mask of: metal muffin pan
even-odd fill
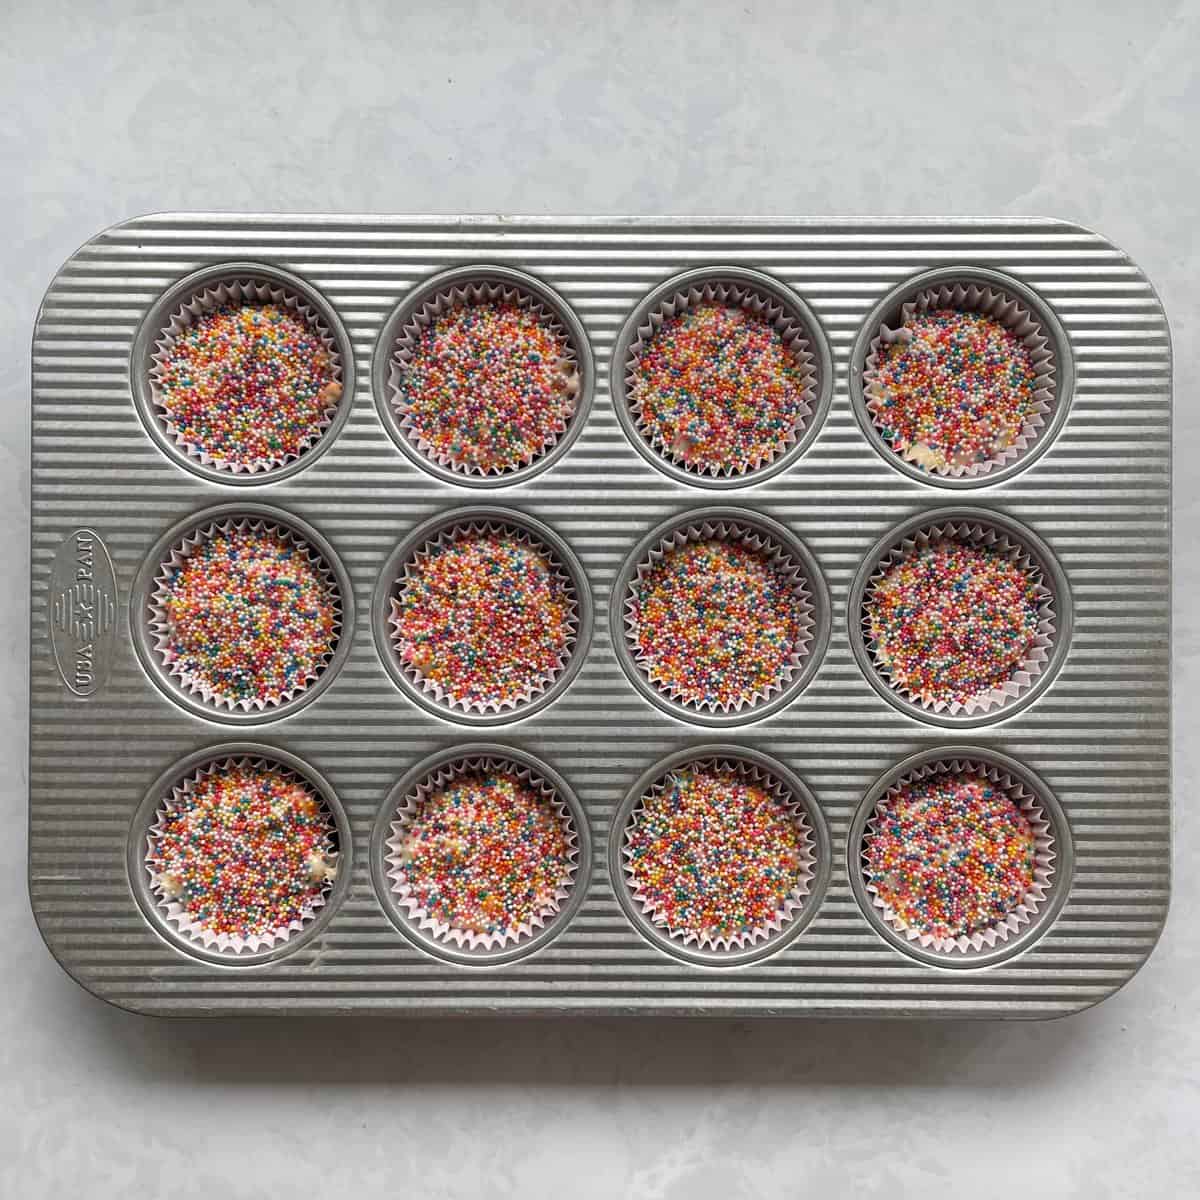
[[[1170,865],[1169,557],[1171,365],[1167,323],[1151,285],[1125,255],[1097,234],[1054,220],[835,220],[440,218],[169,214],[132,219],[99,235],[69,258],[45,295],[33,340],[30,895],[50,950],[83,987],[129,1010],[158,1013],[534,1013],[1050,1017],[1079,1010],[1112,994],[1151,952],[1167,912]],[[621,331],[647,301],[687,271],[755,272],[804,306],[823,390],[800,449],[780,469],[722,485],[724,506],[781,527],[808,552],[824,589],[827,641],[804,682],[782,705],[720,730],[721,755],[778,764],[815,817],[816,874],[808,902],[783,936],[743,961],[702,962],[665,945],[635,919],[610,860],[639,781],[714,746],[712,727],[654,701],[632,684],[614,646],[612,608],[623,568],[652,530],[712,506],[705,479],[667,471],[628,436],[613,406]],[[553,532],[579,564],[591,606],[576,674],[544,702],[489,728],[489,751],[535,762],[576,803],[584,861],[564,916],[511,959],[477,961],[426,945],[389,909],[376,834],[395,788],[434,757],[477,751],[477,729],[398,687],[377,645],[378,591],[392,558],[419,527],[476,507],[476,481],[436,471],[401,447],[381,407],[397,324],[432,279],[463,269],[541,286],[579,342],[581,386],[578,415],[552,452],[511,477],[488,478],[495,504]],[[1048,684],[983,727],[905,710],[886,700],[856,657],[847,625],[856,575],[881,539],[944,508],[947,483],[908,469],[878,447],[861,410],[860,363],[879,323],[933,270],[947,277],[984,276],[1030,299],[1054,340],[1059,391],[1051,420],[1027,455],[972,488],[969,508],[1032,532],[1048,550],[1073,612]],[[232,743],[219,713],[184,704],[140,651],[141,571],[162,540],[216,507],[268,512],[318,536],[344,574],[344,645],[301,707],[259,716],[254,744]],[[1043,787],[1067,848],[1037,921],[995,953],[949,965],[888,936],[865,897],[856,848],[878,785],[915,754],[991,754]],[[317,920],[251,965],[200,953],[156,917],[139,855],[157,794],[192,764],[234,750],[291,761],[334,803],[343,868]],[[343,404],[320,443],[281,471],[258,477],[203,472],[158,437],[144,374],[156,331],[197,278],[276,278],[312,301],[337,339],[344,370]]]

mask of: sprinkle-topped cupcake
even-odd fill
[[[997,460],[1016,443],[1038,411],[1037,390],[1040,384],[1035,357],[1024,339],[999,320],[981,312],[941,308],[910,313],[892,341],[879,344],[867,382],[868,407],[883,439],[904,458],[933,473],[945,473]]]
[[[391,629],[397,653],[415,678],[454,705],[477,710],[509,708],[546,689],[562,669],[575,642],[575,601],[568,580],[547,551],[516,531],[464,527],[448,538],[425,547],[407,566],[392,604]]]
[[[319,796],[289,770],[260,761],[232,760],[209,767],[173,791],[149,834],[146,864],[155,894],[182,931],[209,944],[238,949],[286,937],[322,903],[337,872],[336,833],[332,818]]]
[[[812,856],[806,825],[768,787],[732,769],[714,764],[698,764],[677,770],[642,800],[625,835],[624,864],[631,891],[653,921],[675,936],[708,947],[726,948],[751,942],[790,915],[806,892]]]
[[[1011,681],[1027,662],[1039,636],[1039,625],[1048,594],[1038,571],[992,549],[949,538],[939,538],[893,562],[872,585],[864,602],[865,626],[876,661],[895,688],[928,706],[969,706]]]
[[[220,705],[248,709],[281,703],[313,682],[327,666],[340,633],[340,598],[336,584],[322,563],[297,536],[274,526],[246,521],[211,528],[184,540],[159,574],[151,600],[153,627],[161,660],[185,687]]]
[[[808,393],[813,375],[772,321],[744,307],[708,303],[695,305],[664,321],[658,330],[644,340],[629,370],[628,398],[640,429],[653,446],[688,468],[703,473],[741,474],[768,463],[792,444],[811,410]]]
[[[678,544],[644,566],[633,581],[626,612],[631,648],[648,678],[678,702],[727,712],[755,702],[784,683],[806,649],[811,621],[806,591],[797,577],[767,551],[739,541],[711,537]]]
[[[564,812],[547,791],[513,769],[497,766],[457,773],[445,783],[422,795],[410,812],[401,812],[393,825],[389,860],[393,882],[406,903],[431,923],[438,936],[459,935],[471,943],[499,945],[529,931],[556,913],[573,874],[573,841]]]
[[[1023,905],[1035,887],[1036,837],[1028,817],[1007,793],[978,773],[969,771],[936,775],[906,784],[880,802],[864,837],[863,856],[866,881],[890,913],[895,927],[944,944],[992,929]]]
[[[525,467],[553,445],[564,432],[576,409],[580,380],[574,353],[562,328],[541,309],[507,300],[459,302],[429,318],[412,341],[393,361],[393,402],[403,428],[423,452],[449,468],[467,473],[497,474]]]
[[[226,303],[204,312],[166,339],[158,352],[152,372],[156,404],[167,427],[182,446],[217,467],[239,472],[265,471],[299,456],[316,442],[331,423],[342,394],[339,362],[318,331],[298,312],[282,303]]]

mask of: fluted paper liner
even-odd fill
[[[1011,703],[1033,686],[1048,662],[1057,635],[1054,593],[1041,566],[1015,536],[1000,528],[982,521],[952,520],[919,529],[901,539],[881,554],[872,571],[863,594],[861,618],[862,637],[876,672],[892,690],[909,702],[929,712],[966,717],[987,713]],[[938,541],[951,541],[996,553],[1033,577],[1039,585],[1038,622],[1034,641],[1027,654],[1005,682],[963,702],[933,701],[900,685],[893,677],[871,635],[869,610],[876,588],[891,568]]]
[[[878,376],[881,349],[898,341],[911,341],[911,336],[902,326],[915,314],[941,309],[978,313],[991,317],[1018,336],[1029,351],[1036,375],[1032,410],[1014,441],[987,460],[963,465],[932,466],[918,445],[901,449],[885,441],[893,453],[932,475],[952,478],[977,477],[1018,460],[1039,437],[1055,404],[1056,364],[1050,336],[1027,305],[997,287],[964,279],[927,288],[901,306],[899,327],[892,329],[884,323],[870,345],[862,376],[867,411],[880,434],[879,414],[887,395]]]
[[[491,756],[481,756],[453,760],[438,767],[422,780],[415,784],[401,801],[390,825],[390,833],[385,842],[387,874],[395,900],[408,922],[434,939],[461,949],[493,951],[528,940],[555,920],[572,890],[579,867],[579,839],[574,819],[566,803],[551,783],[533,768],[517,761]],[[561,821],[568,849],[565,873],[553,895],[533,918],[512,928],[489,933],[461,929],[437,919],[421,906],[407,880],[405,869],[405,843],[414,821],[429,798],[450,785],[454,780],[476,773],[503,773],[513,776],[541,795]]]
[[[155,416],[172,441],[185,456],[206,467],[238,475],[266,474],[296,461],[319,442],[332,423],[342,399],[344,369],[334,336],[314,306],[303,296],[282,285],[248,276],[209,284],[201,288],[176,309],[156,339],[148,375]],[[245,463],[237,463],[214,459],[204,447],[188,441],[174,424],[162,401],[161,380],[166,358],[178,338],[203,315],[214,312],[224,304],[278,304],[298,315],[319,338],[330,356],[334,387],[329,388],[329,403],[321,423],[303,442],[298,453],[286,453]]]
[[[815,408],[818,381],[815,357],[806,323],[779,298],[748,283],[717,278],[685,287],[653,308],[638,327],[629,345],[624,366],[625,399],[639,435],[664,460],[699,477],[730,477],[750,474],[784,457],[806,432]],[[772,324],[803,373],[804,379],[800,411],[779,448],[745,464],[714,465],[703,469],[687,462],[674,446],[668,444],[644,422],[641,403],[633,399],[637,364],[641,354],[668,320],[696,305],[715,305],[730,308],[741,308]]]
[[[389,598],[389,642],[402,672],[410,682],[441,705],[466,712],[483,713],[498,713],[523,706],[542,694],[560,678],[578,647],[579,619],[578,595],[573,578],[553,548],[518,524],[492,519],[466,520],[444,528],[411,555],[405,563],[400,576],[394,581]],[[411,576],[411,570],[416,562],[466,537],[510,535],[527,548],[541,555],[550,565],[552,576],[561,586],[571,605],[568,621],[570,630],[567,642],[556,666],[541,679],[535,679],[521,696],[505,700],[474,701],[454,695],[441,685],[429,679],[410,662],[405,661],[401,650],[399,597]]]
[[[701,757],[672,768],[653,784],[631,811],[622,834],[622,864],[629,891],[648,921],[681,945],[706,951],[741,952],[780,934],[801,910],[811,891],[816,858],[813,834],[804,805],[769,769],[737,758]],[[793,820],[801,836],[799,874],[795,886],[785,897],[781,906],[765,925],[734,934],[714,936],[710,931],[675,929],[638,887],[632,866],[632,852],[629,841],[645,810],[646,801],[663,793],[674,778],[686,773],[710,771],[736,774],[743,782],[766,790]]]
[[[482,478],[500,477],[525,468],[553,449],[577,415],[582,383],[578,352],[571,332],[548,302],[535,293],[513,282],[492,282],[483,279],[456,283],[427,297],[407,320],[397,337],[390,355],[388,380],[389,404],[406,439],[422,456],[446,470]],[[485,469],[473,464],[465,464],[440,451],[420,435],[410,419],[401,386],[402,369],[410,362],[420,336],[437,318],[458,307],[480,303],[516,305],[537,315],[559,336],[564,348],[560,365],[564,380],[563,392],[573,399],[571,415],[548,433],[542,445],[515,465]]]
[[[339,866],[340,849],[336,841],[336,824],[326,798],[301,774],[272,759],[251,755],[244,755],[208,762],[178,782],[161,804],[146,835],[145,867],[156,906],[164,918],[184,938],[208,950],[215,950],[232,956],[256,953],[283,944],[310,922],[327,902]],[[182,806],[199,781],[205,777],[232,769],[263,766],[292,780],[320,802],[322,815],[328,819],[329,830],[322,862],[323,888],[311,898],[301,916],[264,934],[244,938],[239,935],[213,932],[201,922],[193,919],[171,894],[170,886],[151,872],[149,861],[157,840],[162,834],[162,822],[169,813]]]
[[[681,708],[697,712],[739,712],[752,708],[785,690],[805,665],[814,634],[814,608],[813,595],[803,566],[793,558],[787,547],[769,533],[735,519],[721,519],[693,524],[683,524],[668,532],[639,564],[622,601],[627,650],[638,671],[653,687]],[[634,614],[635,588],[667,554],[691,542],[704,542],[713,540],[742,545],[766,557],[773,567],[791,581],[797,601],[798,637],[778,678],[749,697],[726,703],[698,702],[684,697],[678,688],[669,687],[651,677],[651,664],[636,646],[637,619]]]
[[[953,956],[995,948],[1030,924],[1045,901],[1056,867],[1057,852],[1053,828],[1039,798],[1028,786],[999,767],[979,760],[951,757],[920,764],[892,785],[877,802],[863,832],[859,866],[872,904],[885,923],[906,939],[936,953]],[[904,788],[933,776],[969,774],[985,778],[1010,797],[1027,819],[1033,832],[1035,857],[1033,882],[1023,901],[1012,913],[982,930],[952,938],[938,937],[907,926],[879,895],[877,887],[867,875],[864,850],[875,832],[879,806],[898,795]]]
[[[288,703],[314,683],[329,666],[342,634],[342,596],[337,580],[325,559],[303,536],[286,525],[266,518],[248,517],[209,522],[198,526],[187,533],[172,547],[156,573],[148,603],[148,628],[154,644],[154,652],[180,691],[201,698],[206,705],[228,711],[259,712]],[[172,647],[172,627],[164,607],[170,582],[169,573],[178,569],[196,549],[219,534],[236,531],[280,536],[293,544],[316,570],[325,583],[334,618],[334,632],[317,670],[309,673],[291,688],[262,697],[234,699],[215,691],[185,668]]]

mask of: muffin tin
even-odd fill
[[[165,214],[131,220],[100,234],[68,259],[44,298],[33,342],[31,714],[29,878],[33,910],[52,954],[89,991],[130,1010],[170,1015],[238,1013],[534,1013],[1050,1017],[1086,1008],[1126,983],[1152,950],[1166,914],[1170,866],[1169,553],[1171,365],[1167,323],[1150,283],[1121,251],[1094,233],[1055,220],[740,220],[439,218]],[[325,561],[343,596],[339,641],[317,682],[275,710],[229,711],[183,695],[154,657],[146,594],[165,552],[194,525],[243,518],[280,524],[301,534]],[[335,819],[340,869],[317,916],[284,943],[237,956],[195,944],[162,918],[144,870],[145,837],[166,791],[206,763],[227,758],[273,760],[308,780]],[[935,713],[897,697],[876,674],[861,634],[862,596],[874,564],[899,537],[944,521],[1008,535],[1036,557],[1053,598],[1054,634],[1034,685],[982,714]],[[804,571],[813,612],[807,653],[781,692],[724,720],[663,701],[624,648],[620,599],[642,557],[668,528],[715,520],[780,537]],[[1027,304],[1055,351],[1054,398],[1026,451],[985,474],[934,477],[888,451],[867,412],[861,376],[874,338],[914,294],[975,280]],[[557,791],[577,830],[578,868],[556,917],[499,952],[448,945],[413,923],[389,891],[386,843],[392,814],[419,781],[455,759],[517,761]],[[755,291],[797,321],[812,359],[812,413],[780,460],[743,478],[692,473],[648,446],[622,406],[629,346],[648,314],[700,280]],[[906,771],[953,760],[987,764],[1032,795],[1056,856],[1043,901],[1011,937],[956,956],[931,952],[890,928],[862,880],[861,841],[875,801]],[[393,659],[385,621],[405,556],[461,519],[524,527],[554,551],[574,590],[580,627],[571,658],[546,692],[508,711],[467,714],[420,690]],[[408,442],[389,403],[396,340],[431,294],[472,283],[512,289],[551,311],[572,342],[579,385],[575,414],[549,452],[509,476],[468,476],[432,465]],[[775,935],[735,953],[684,946],[641,916],[620,871],[620,843],[641,795],[675,764],[698,759],[769,772],[803,812],[814,861],[800,907]],[[176,447],[155,411],[150,372],[161,329],[190,297],[224,283],[299,297],[337,351],[344,389],[327,429],[308,450],[274,470],[239,474],[217,470]]]

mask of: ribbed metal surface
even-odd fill
[[[30,893],[49,946],[80,983],[117,1004],[153,1013],[282,1012],[669,1012],[1043,1017],[1071,1012],[1105,997],[1130,977],[1150,952],[1167,910],[1170,856],[1169,621],[1170,351],[1165,317],[1147,280],[1122,252],[1092,233],[1054,221],[583,221],[166,215],[138,219],[102,234],[71,257],[46,296],[33,347]],[[575,308],[593,342],[599,378],[588,425],[561,464],[493,497],[547,521],[570,541],[586,567],[597,602],[591,655],[568,693],[545,711],[489,735],[545,758],[569,780],[591,817],[595,859],[589,894],[570,928],[545,950],[504,968],[457,967],[421,954],[386,921],[372,890],[367,853],[372,821],[388,790],[419,757],[472,736],[409,703],[387,677],[372,643],[369,606],[376,575],[391,549],[421,519],[479,496],[425,476],[384,434],[371,397],[370,360],[382,321],[408,289],[436,271],[471,261],[517,266],[547,281]],[[658,474],[623,438],[607,388],[612,343],[626,314],[651,287],[679,269],[716,263],[761,268],[795,288],[819,317],[832,346],[836,378],[830,414],[809,452],[778,478],[720,499],[754,507],[793,529],[815,553],[833,596],[833,637],[821,670],[798,700],[768,720],[720,735],[780,758],[808,782],[827,818],[833,845],[832,882],[814,922],[777,957],[729,971],[684,964],[648,944],[631,928],[612,894],[604,861],[611,814],[637,776],[659,756],[713,738],[656,710],[632,690],[609,648],[609,585],[625,554],[654,523],[715,498]],[[168,946],[147,926],[131,896],[123,863],[130,820],[147,786],[173,760],[238,733],[182,712],[143,675],[128,637],[127,594],[141,559],[165,528],[191,511],[238,497],[280,505],[316,526],[336,548],[353,580],[357,617],[352,652],[341,675],[313,705],[254,734],[311,762],[338,791],[353,825],[356,865],[347,898],[321,937],[282,961],[248,970],[207,965]],[[846,879],[845,836],[855,804],[882,771],[916,750],[961,742],[989,745],[1031,766],[1057,794],[1074,830],[1076,864],[1072,892],[1051,931],[1027,952],[988,970],[950,972],[916,963],[882,941],[860,913]],[[922,269],[963,262],[1010,272],[1044,296],[1068,331],[1077,373],[1071,412],[1054,446],[1025,473],[996,487],[956,496],[899,475],[874,454],[852,416],[846,378],[850,346],[866,313],[888,289]],[[308,280],[330,300],[351,335],[358,381],[353,411],[337,442],[311,468],[275,485],[238,491],[199,479],[166,460],[148,438],[131,402],[128,360],[138,324],[161,290],[195,268],[233,258],[275,264]],[[846,595],[862,554],[890,525],[953,501],[995,508],[1030,526],[1052,546],[1070,581],[1077,613],[1071,651],[1055,684],[1025,712],[981,731],[936,730],[893,710],[861,677],[845,636]],[[49,576],[58,544],[81,525],[97,530],[113,558],[120,600],[113,670],[89,699],[70,694],[57,671],[48,634]]]

